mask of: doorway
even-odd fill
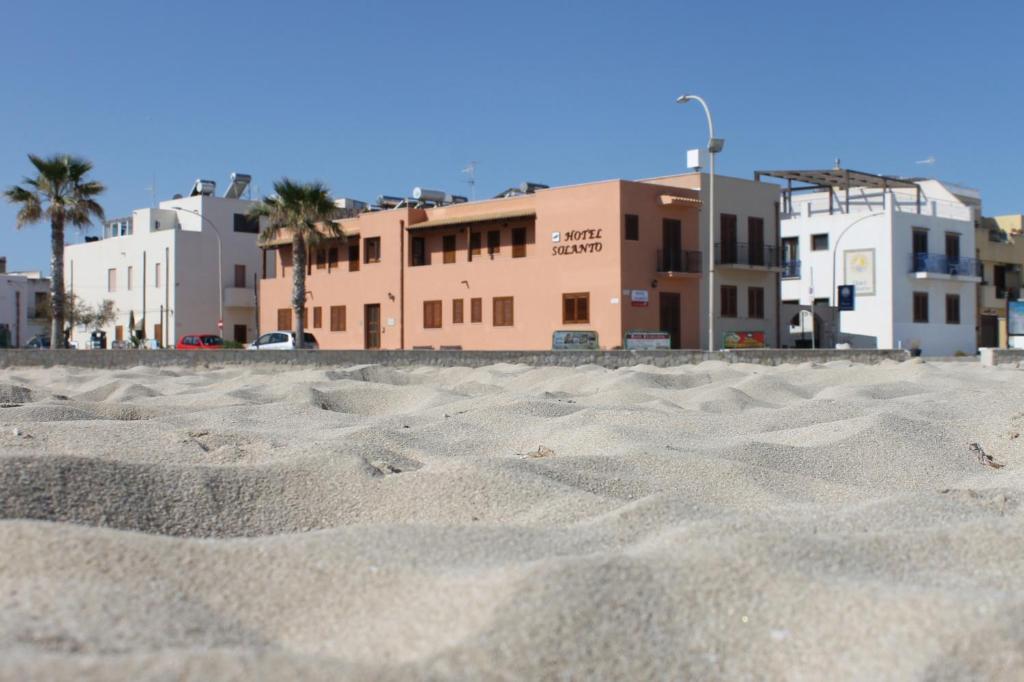
[[[380,349],[380,304],[368,304],[364,306],[364,345],[365,349]]]
[[[663,219],[663,238],[662,242],[663,258],[663,266],[666,271],[673,271],[680,272],[685,271],[682,255],[682,226],[681,221],[673,219]]]
[[[1000,346],[999,333],[999,317],[992,315],[981,315],[981,335],[979,346],[982,347],[996,348]]]
[[[233,339],[235,342],[244,344],[247,340],[247,326],[243,324],[241,325],[237,324],[233,326]]]
[[[659,292],[659,321],[660,330],[670,334],[670,349],[681,349],[681,296],[677,293]]]

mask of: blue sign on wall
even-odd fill
[[[843,311],[853,311],[855,306],[855,285],[839,285],[838,290],[838,310]]]

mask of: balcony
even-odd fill
[[[917,279],[950,279],[955,278],[975,281],[980,283],[982,279],[982,263],[978,259],[959,257],[950,257],[944,254],[935,254],[919,252],[911,255],[911,272]]]
[[[725,267],[780,269],[780,251],[778,247],[769,245],[738,242],[721,242],[715,244],[715,264]]]
[[[801,260],[789,260],[782,262],[782,270],[781,275],[782,279],[799,279],[801,276]]]
[[[699,275],[702,270],[702,253],[698,251],[688,251],[679,249],[673,250],[658,250],[657,255],[656,272],[670,275]]]
[[[255,294],[253,290],[249,288],[235,287],[227,287],[223,289],[224,301],[224,307],[241,307],[252,308],[256,306]]]

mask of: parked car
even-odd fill
[[[248,346],[248,350],[292,350],[296,348],[296,334],[291,331],[273,331],[262,335]],[[304,340],[304,349],[309,349],[318,350],[319,348],[317,341],[314,335],[306,331],[303,336]]]
[[[42,334],[34,336],[25,344],[25,348],[36,349],[48,349],[51,345],[51,340],[49,335]]]
[[[215,335],[203,335],[193,334],[180,337],[175,347],[178,350],[219,350],[224,348],[224,341],[222,337]]]

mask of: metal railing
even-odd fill
[[[657,255],[656,272],[699,273],[702,271],[702,253],[699,251],[690,251],[679,249],[675,250],[658,250]]]
[[[973,258],[959,257],[951,257],[944,254],[920,253],[912,253],[911,260],[911,273],[928,273],[945,274],[954,276],[975,277],[982,277],[982,261]]]
[[[739,265],[759,267],[780,267],[780,251],[778,247],[770,245],[739,242],[720,242],[715,244],[715,264],[730,265]]]
[[[782,262],[782,270],[781,277],[784,279],[799,279],[801,276],[801,260],[789,260]]]

